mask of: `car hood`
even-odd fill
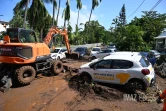
[[[80,68],[89,68],[89,66],[90,64],[98,61],[100,59],[95,59],[90,62],[80,66]]]

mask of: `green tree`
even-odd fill
[[[130,24],[142,27],[143,31],[145,32],[143,36],[143,39],[149,46],[154,48],[155,44],[154,39],[154,37],[158,36],[164,29],[165,27],[166,29],[166,13],[164,14],[160,14],[155,11],[149,11],[151,12],[143,11],[143,14],[141,18],[139,18],[135,17],[131,22]]]
[[[22,10],[14,14],[13,18],[9,21],[10,28],[11,27],[23,27],[22,24],[23,26],[23,21],[24,21],[23,17],[24,11],[22,11]]]
[[[32,0],[32,3],[29,9],[29,12],[26,11],[28,11],[28,7],[30,0],[21,0],[21,1],[17,3],[13,10],[14,10],[14,13],[16,13],[20,10],[25,8],[25,9],[24,21],[23,28],[25,27],[25,23],[27,16],[28,15],[29,15],[28,20],[28,21],[33,28],[36,26],[36,21],[41,20],[38,18],[46,17],[47,13],[47,11],[45,7],[43,2],[49,3],[54,1],[52,0]],[[30,14],[27,14],[28,13]]]
[[[69,0],[67,0],[66,3],[66,7],[63,11],[62,18],[64,18],[64,26],[66,29],[66,21],[68,21],[69,23],[70,17],[70,4]]]
[[[112,24],[116,25],[115,26],[115,30],[119,24],[119,17],[117,17],[114,19],[113,20]]]
[[[132,51],[145,51],[149,50],[149,48],[145,41],[143,40],[144,30],[143,32],[142,27],[133,25],[127,25],[129,26],[125,27],[125,34],[124,36],[121,36],[121,32],[119,31],[115,34],[117,34],[115,41],[115,43],[116,43],[119,50]],[[124,27],[121,26],[121,28],[124,28]]]
[[[127,22],[126,21],[126,11],[124,3],[119,14],[119,19],[120,25],[125,26]]]
[[[56,26],[58,26],[58,19],[60,10],[61,0],[59,0],[58,5],[58,10],[56,20]]]
[[[53,0],[53,16],[52,21],[52,25],[54,25],[55,19],[55,9],[57,9],[57,4],[56,0]]]
[[[96,6],[97,7],[99,5],[99,1],[98,0],[92,0],[92,5],[90,14],[89,19],[89,23],[91,18],[92,13]],[[100,0],[101,3],[102,0]]]
[[[77,28],[78,26],[79,15],[79,11],[80,11],[82,7],[82,3],[81,0],[77,0],[77,7],[78,11],[77,24]]]
[[[105,28],[101,25],[100,25],[98,21],[89,21],[91,22],[87,22],[85,25],[85,26],[84,30],[87,36],[87,37],[91,37],[90,38],[86,38],[86,42],[90,43],[101,42],[102,42],[102,39],[105,33]],[[87,24],[89,25],[86,25]]]

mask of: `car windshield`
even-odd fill
[[[140,62],[142,67],[148,67],[150,64],[148,60],[147,60],[143,57],[141,57],[140,61],[138,62]]]
[[[98,48],[93,48],[92,51],[100,51],[100,49]]]
[[[145,52],[140,52],[140,53],[143,57],[147,57],[147,53]]]
[[[76,48],[75,52],[76,51],[84,51],[84,48]]]
[[[60,49],[56,49],[52,52],[54,53],[58,53]]]

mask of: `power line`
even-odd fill
[[[136,10],[129,16],[128,17],[128,18],[132,16],[132,14],[133,16],[135,12],[141,7],[145,0],[142,1],[142,2]]]
[[[156,7],[162,0],[158,0],[158,2],[152,7],[150,11],[153,11]]]

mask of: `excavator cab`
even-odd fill
[[[32,30],[25,29],[21,28],[8,28],[7,30],[7,34],[10,38],[10,42],[13,43],[33,43],[38,42],[34,31]]]

